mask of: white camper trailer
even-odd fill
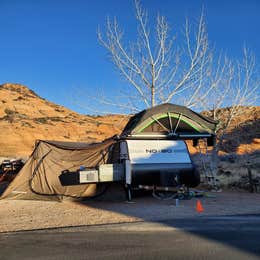
[[[155,189],[168,191],[186,184],[187,187],[194,187],[198,185],[200,181],[200,177],[193,164],[188,151],[186,143],[182,140],[122,140],[119,147],[120,151],[120,163],[100,165],[97,170],[84,170],[79,172],[80,178],[80,183],[114,182],[119,181],[124,182],[126,185],[128,199],[131,200],[131,189]]]
[[[206,139],[208,144],[212,145],[214,141],[214,130],[216,122],[202,116],[184,107],[169,104],[165,104],[141,112],[133,116],[129,121],[121,135],[117,138],[116,143],[113,148],[113,156],[112,164],[100,165],[95,172],[95,179],[101,181],[123,181],[127,188],[128,199],[131,199],[131,189],[147,189],[168,191],[172,191],[181,186],[190,187],[196,187],[200,182],[200,175],[196,169],[191,159],[185,140],[192,139],[195,145],[199,139]],[[86,171],[79,173],[87,175],[94,173]],[[85,178],[91,182],[91,177]]]

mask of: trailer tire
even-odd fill
[[[179,180],[181,184],[185,184],[187,187],[191,187],[192,188],[197,187],[200,183],[200,173],[195,169],[192,173],[188,174],[182,174],[179,176],[180,178]]]

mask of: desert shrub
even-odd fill
[[[25,114],[17,114],[17,116],[21,119],[28,119],[28,116]]]
[[[6,108],[4,111],[7,115],[13,115],[17,113],[16,111]]]
[[[55,111],[60,112],[65,112],[65,110],[57,108],[55,108]]]
[[[34,118],[33,120],[37,123],[43,124],[47,124],[48,122],[48,118],[42,117],[40,118]]]
[[[95,122],[95,123],[98,128],[102,123],[98,121]]]
[[[17,98],[12,100],[15,101],[26,100],[24,97],[20,96]]]
[[[32,128],[36,128],[28,122],[23,121],[22,124],[22,126],[26,126]]]
[[[42,117],[38,118],[34,118],[34,121],[37,123],[46,124],[49,122],[47,121],[58,122],[67,122],[65,121],[64,121],[62,117]]]
[[[62,119],[64,118],[58,117],[48,117],[48,119],[54,122],[66,122]]]
[[[14,117],[10,115],[7,115],[1,118],[0,119],[1,120],[7,121],[11,123],[14,122]]]
[[[3,111],[6,113],[6,116],[2,117],[1,120],[3,120],[7,121],[11,123],[14,122],[14,119],[16,115],[17,115],[19,114],[15,111],[7,108]]]

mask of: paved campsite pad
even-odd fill
[[[29,231],[5,233],[0,233],[1,260],[19,259],[41,259],[45,260],[62,259],[128,259],[171,259],[175,258],[180,259],[216,259],[227,260],[234,259],[238,260],[251,259],[259,259],[260,255],[259,239],[260,235],[260,215],[241,215],[239,216],[210,216],[175,219],[166,221],[125,223],[119,224],[98,225],[79,227],[49,229]]]
[[[179,206],[176,208],[174,199],[165,201],[158,200],[147,196],[135,198],[133,203],[128,203],[122,200],[118,200],[106,199],[81,202],[77,201],[69,201],[59,202],[47,201],[13,200],[0,200],[0,232],[51,228],[76,226],[95,225],[114,223],[134,222],[141,221],[155,221],[171,219],[177,219],[197,216],[198,217],[205,216],[251,214],[260,214],[260,193],[254,194],[243,192],[230,192],[225,191],[220,193],[210,193],[216,198],[200,198],[204,209],[204,213],[197,213],[195,209],[197,199],[185,200],[179,201]]]

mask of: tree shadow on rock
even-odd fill
[[[242,145],[249,145],[248,147],[244,146],[244,153],[249,152],[258,147],[259,147],[259,143],[257,143],[256,139],[260,138],[260,119],[255,119],[257,120],[250,120],[246,121],[234,128],[229,132],[225,134],[225,142],[224,140],[222,147],[221,145],[221,150],[227,153],[232,153],[239,152],[239,147]],[[252,146],[251,148],[249,147]]]

